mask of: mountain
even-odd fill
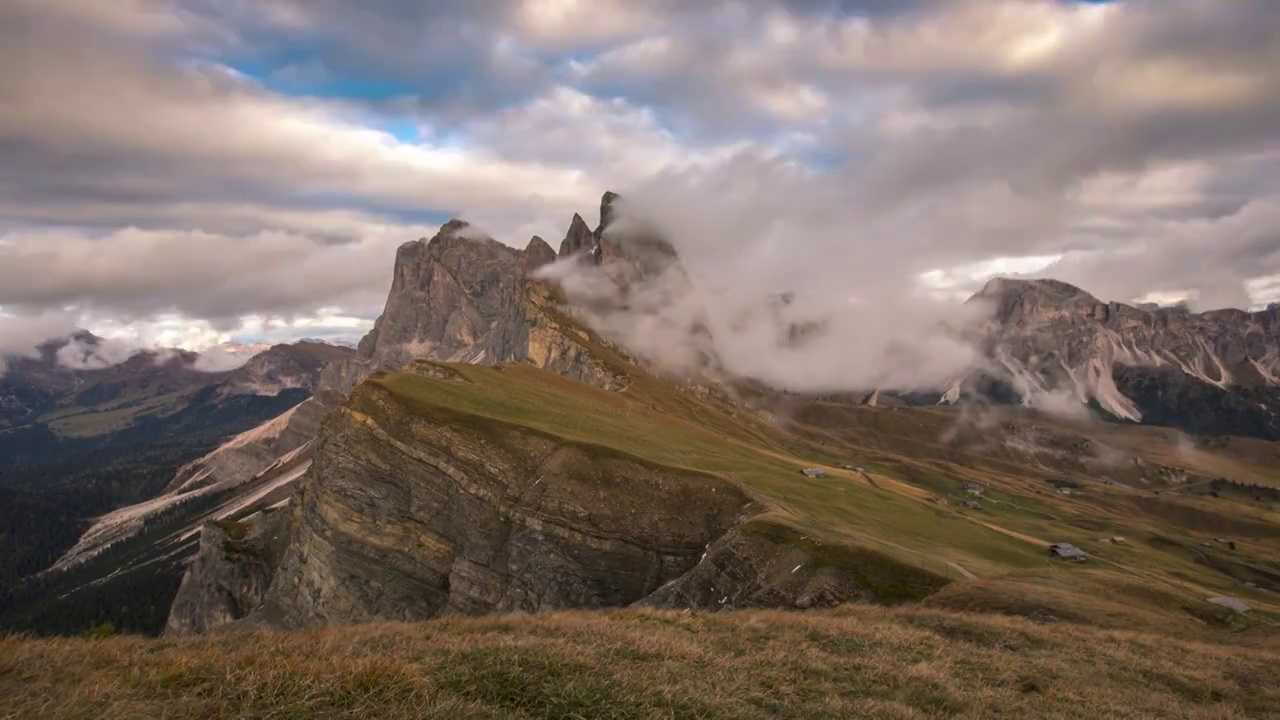
[[[877,391],[819,397],[778,391],[725,374],[674,249],[640,225],[610,230],[620,199],[611,193],[603,198],[597,229],[575,215],[557,254],[538,237],[519,250],[496,243],[457,219],[397,251],[385,309],[355,354],[327,362],[309,399],[207,452],[172,474],[162,494],[107,516],[45,581],[50,608],[25,613],[19,627],[51,627],[50,614],[108,618],[114,603],[165,605],[170,634],[429,618],[447,615],[627,606],[716,610],[751,607],[821,608],[850,601],[913,602],[1133,627],[1227,627],[1204,598],[1230,595],[1269,608],[1268,590],[1280,590],[1279,528],[1266,507],[1280,498],[1273,445],[1249,438],[1194,438],[1132,422],[1096,424],[1020,407],[1011,366],[1050,379],[1044,348],[1054,348],[1071,368],[1093,339],[1113,331],[1085,293],[1056,283],[1019,294],[996,285],[976,301],[991,304],[991,321],[972,331],[992,362],[956,384],[957,398],[1001,385],[1014,404],[911,407]],[[1069,540],[1100,561],[1084,574],[1045,562],[1045,545]],[[650,311],[672,296],[691,305],[676,326],[654,325]],[[783,341],[801,344],[822,325],[783,329]],[[677,368],[649,351],[653,344],[681,351]],[[136,628],[155,633],[164,621],[151,612]],[[1132,343],[1166,343],[1160,337],[1135,335]],[[657,334],[666,342],[629,344]]]
[[[935,603],[939,607],[992,609],[1044,619],[1193,628],[1210,616],[1204,598],[1229,594],[1266,604],[1268,589],[1280,590],[1280,558],[1270,544],[1280,533],[1265,507],[1280,496],[1280,482],[1268,467],[1278,455],[1267,443],[1188,440],[1171,431],[1131,425],[1084,424],[1017,408],[882,407],[876,392],[813,398],[714,375],[714,354],[691,375],[675,376],[588,329],[590,322],[642,305],[656,278],[677,289],[682,272],[670,246],[644,236],[619,237],[574,217],[555,266],[545,243],[536,238],[523,253],[484,242],[453,221],[432,241],[402,247],[384,317],[360,346],[367,374],[323,420],[288,506],[249,508],[210,524],[174,601],[166,632],[185,635],[223,628],[291,628],[446,616],[628,606],[717,610],[752,607],[819,608],[852,601]],[[1039,373],[1045,346],[1078,363],[1074,348],[1115,331],[1087,294],[1057,282],[1024,293],[993,284],[979,301],[992,303],[992,321],[978,330],[989,356]],[[1105,570],[1067,580],[1043,558],[1050,539],[1068,539],[1102,561]],[[579,271],[591,274],[594,293],[574,294]],[[1156,332],[1130,342],[1175,346]],[[706,336],[691,326],[683,341],[694,346]],[[609,217],[617,198],[606,194],[601,217]],[[1136,589],[1134,572],[1153,587]]]
[[[477,234],[469,224],[456,219],[445,224],[435,236],[404,244],[398,250],[392,269],[392,281],[384,311],[354,353],[330,347],[324,355],[305,341],[290,347],[311,349],[305,358],[265,352],[222,379],[214,395],[220,400],[302,384],[312,395],[278,409],[276,415],[243,432],[176,469],[162,488],[98,518],[51,567],[43,579],[58,586],[68,603],[99,604],[80,596],[112,573],[117,582],[156,582],[175,589],[181,566],[197,553],[199,528],[206,522],[244,516],[285,501],[310,463],[321,420],[341,404],[354,387],[375,370],[400,368],[407,359],[422,358],[485,363],[526,362],[616,391],[624,386],[616,368],[622,355],[563,315],[551,286],[533,275],[557,258],[548,244],[535,236],[522,252]],[[609,194],[601,205],[605,218],[614,196]]]
[[[1052,393],[1082,404],[1090,404],[1116,420],[1172,426],[1197,434],[1249,436],[1272,440],[1280,439],[1280,306],[1256,312],[1227,309],[1195,314],[1181,307],[1165,308],[1137,307],[1115,302],[1103,302],[1079,288],[1058,281],[994,279],[969,301],[991,306],[991,319],[981,330],[981,345],[990,365],[949,388],[948,400],[976,387],[982,379],[998,381],[1007,392],[1032,405]]]

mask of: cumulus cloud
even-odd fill
[[[120,2],[10,0],[0,16],[0,306],[16,317],[64,316],[132,327],[152,339],[177,316],[197,330],[184,344],[214,344],[237,332],[286,339],[326,314],[368,321],[382,304],[394,247],[460,215],[516,246],[535,233],[550,237],[605,189],[621,190],[669,232],[718,318],[755,310],[769,292],[803,291],[805,307],[840,339],[814,356],[843,355],[852,366],[901,349],[909,337],[922,375],[944,375],[954,354],[929,328],[961,321],[918,286],[953,301],[1003,269],[1034,266],[1111,300],[1175,293],[1199,307],[1256,304],[1280,296],[1276,211],[1280,200],[1280,23],[1271,0],[1128,0],[1100,3],[1047,0],[852,0],[818,3],[787,0],[438,2],[309,0]],[[775,373],[751,338],[731,333],[758,375]],[[828,368],[785,356],[775,359],[823,379]],[[0,343],[31,345],[0,319]],[[329,324],[337,338],[360,330]]]

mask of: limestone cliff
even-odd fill
[[[981,345],[991,362],[983,373],[954,386],[946,399],[954,400],[979,377],[993,378],[1007,385],[1015,396],[1032,405],[1046,393],[1060,393],[1078,402],[1092,404],[1116,418],[1179,427],[1194,433],[1251,435],[1280,440],[1280,309],[1274,306],[1254,313],[1229,309],[1195,314],[1179,307],[1167,308],[1140,307],[1100,300],[1072,285],[1052,280],[1014,280],[994,279],[970,302],[988,304],[992,319],[979,333]]]
[[[258,513],[242,521],[217,521],[206,524],[201,535],[198,554],[184,577],[171,610],[165,632],[169,634],[188,634],[201,633],[244,617],[259,606],[279,563],[288,539],[288,512],[271,510]]]
[[[303,482],[294,512],[296,533],[255,622],[288,627],[385,619],[418,619],[442,615],[627,605],[640,600],[697,566],[709,545],[751,513],[752,502],[736,485],[717,477],[659,466],[602,447],[577,445],[522,427],[471,417],[416,413],[375,382],[360,386],[344,408],[327,419],[313,469]]]
[[[474,356],[476,343],[499,322],[516,282],[520,251],[479,235],[466,222],[454,220],[445,224],[434,238],[406,243],[400,247],[395,260],[392,283],[384,310],[370,333],[359,344],[359,354],[375,367],[399,367],[411,359],[420,357],[466,361]]]

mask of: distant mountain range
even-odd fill
[[[1088,406],[1114,420],[1176,427],[1194,434],[1249,436],[1280,441],[1280,306],[1254,312],[1228,309],[1195,314],[1182,307],[1156,308],[1101,301],[1083,290],[1055,280],[1023,280],[1000,278],[991,281],[968,302],[990,304],[990,318],[975,335],[988,364],[955,382],[944,391],[943,402],[957,402],[967,397],[1013,400],[1029,405],[1064,409],[1064,403]]]

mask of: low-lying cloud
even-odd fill
[[[815,208],[803,198],[821,179],[796,176],[791,185],[745,182],[708,195],[692,184],[645,189],[618,202],[618,218],[606,231],[606,241],[627,251],[655,232],[676,249],[680,262],[618,282],[625,269],[611,266],[608,253],[603,267],[568,258],[545,269],[543,275],[557,281],[593,328],[643,357],[675,372],[698,368],[712,350],[724,371],[794,391],[831,392],[883,387],[904,389],[942,386],[975,366],[981,358],[963,330],[984,317],[985,306],[935,297],[910,277],[917,266],[873,237],[860,237],[842,213],[809,213]],[[780,201],[779,192],[795,202]]]
[[[0,318],[0,324],[6,343],[0,347],[0,379],[4,376],[13,362],[22,358],[37,359],[41,357],[41,349],[56,345],[51,357],[53,365],[73,371],[101,370],[117,366],[144,354],[155,366],[177,361],[196,371],[214,374],[232,371],[247,364],[253,357],[267,349],[266,345],[219,344],[204,349],[197,353],[173,348],[160,348],[128,339],[92,337],[66,324],[70,317],[59,316],[55,318],[28,318],[16,323],[13,318]],[[65,332],[54,332],[54,328],[70,328]]]

